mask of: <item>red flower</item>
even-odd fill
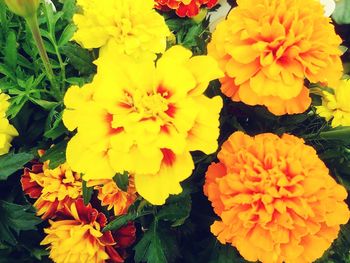
[[[176,14],[181,17],[192,17],[197,16],[199,12],[201,7],[205,7],[209,9],[213,7],[217,4],[218,0],[155,0],[156,4],[155,7],[160,10],[165,11],[176,10]]]

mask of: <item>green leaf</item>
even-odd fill
[[[66,153],[67,141],[63,141],[55,145],[46,151],[44,155],[40,158],[40,162],[44,162],[49,160],[49,167],[50,169],[54,169],[58,167],[59,165],[63,164],[66,160]]]
[[[171,198],[169,198],[168,202],[156,215],[159,220],[169,221],[172,222],[172,227],[176,227],[182,225],[186,220],[189,216],[191,211],[191,199],[190,195],[186,195],[182,198],[178,199],[173,202],[171,202]]]
[[[60,38],[58,42],[58,46],[61,47],[62,47],[69,42],[72,38],[76,30],[76,26],[73,24],[69,24],[64,30],[62,33]]]
[[[87,183],[84,179],[82,182],[82,189],[84,204],[87,205],[88,205],[91,199],[93,192],[93,187],[87,187]]]
[[[14,70],[17,64],[17,48],[16,35],[14,31],[12,29],[8,34],[7,36],[6,43],[4,50],[4,56],[5,54],[4,60],[5,64],[9,66]]]
[[[36,104],[43,108],[43,109],[48,110],[48,111],[52,109],[58,105],[58,102],[53,102],[40,99],[32,98],[31,96],[30,101],[31,101]]]
[[[155,263],[153,262],[161,263],[165,263],[176,262],[178,255],[178,249],[176,241],[173,234],[166,229],[162,227],[156,221],[151,224],[149,229],[144,234],[142,238],[134,248],[135,252],[135,256],[134,259],[136,263],[142,262]]]
[[[129,184],[129,177],[128,172],[125,171],[124,173],[117,173],[114,177],[113,179],[117,185],[119,189],[120,189],[125,192],[127,192]]]
[[[88,51],[75,44],[69,43],[68,44],[60,48],[60,50],[63,54],[69,58],[70,62],[71,65],[82,74],[84,75],[88,75],[94,73],[96,69],[95,65],[91,62],[93,62],[93,58],[92,57]]]
[[[0,180],[5,180],[11,175],[18,170],[23,169],[23,166],[35,157],[32,154],[28,153],[20,153],[16,154],[12,152],[9,153],[1,156],[0,157]]]
[[[337,24],[350,24],[350,0],[339,0],[337,3],[336,8],[332,15],[332,17]]]
[[[343,141],[350,144],[350,127],[338,127],[328,131],[320,132],[319,136],[321,139],[330,140],[338,140]]]
[[[40,218],[35,216],[35,211],[31,210],[31,206],[24,206],[11,203],[0,200],[0,240],[8,243],[14,245],[17,243],[15,236],[15,234],[19,234],[20,231],[32,230],[37,228],[35,226],[41,222]]]
[[[107,231],[116,230],[125,225],[129,222],[132,221],[136,220],[136,219],[152,213],[149,211],[143,211],[141,212],[129,212],[129,213],[125,215],[121,215],[117,217],[106,226],[103,230],[103,232]]]

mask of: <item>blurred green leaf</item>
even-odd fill
[[[20,153],[16,154],[12,152],[8,153],[8,154],[0,156],[0,181],[5,180],[11,175],[18,170],[23,169],[23,166],[35,157],[32,154],[28,153]]]

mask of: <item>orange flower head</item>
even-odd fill
[[[156,4],[155,7],[160,10],[165,11],[175,10],[177,15],[181,17],[193,17],[199,14],[201,6],[202,7],[206,7],[209,9],[213,7],[217,4],[218,0],[155,0]]]
[[[304,85],[305,78],[313,83],[320,82],[333,86],[338,82],[342,74],[342,64],[340,58],[341,52],[339,48],[342,39],[337,36],[329,18],[324,16],[324,10],[319,1],[311,0],[237,0],[238,6],[231,11],[226,20],[220,23],[213,34],[212,40],[208,47],[208,53],[220,63],[221,68],[227,75],[221,79],[223,93],[235,101],[241,101],[249,105],[265,105],[269,111],[276,115],[303,113],[310,105],[311,101],[308,90]]]
[[[70,205],[75,200],[82,196],[82,182],[79,174],[72,171],[70,167],[65,163],[54,169],[49,169],[49,161],[42,164],[38,163],[33,165],[31,170],[27,168],[24,171],[21,180],[23,191],[32,198],[37,199],[33,206],[37,209],[37,215],[42,217],[43,220],[53,217],[56,211],[63,208],[65,204]],[[43,150],[38,153],[43,155]]]
[[[98,190],[97,198],[101,201],[101,206],[107,206],[107,210],[113,210],[115,216],[121,215],[127,213],[129,207],[133,204],[137,197],[136,191],[134,183],[133,177],[129,177],[129,185],[127,191],[125,192],[118,187],[114,180],[110,179],[98,180],[94,180],[88,181],[88,186],[93,186],[95,190]]]
[[[281,138],[272,134],[263,134],[251,137],[240,132],[236,132],[224,143],[218,155],[219,162],[211,164],[207,171],[204,191],[211,202],[215,212],[220,218],[211,227],[211,231],[221,243],[230,243],[237,248],[243,257],[250,261],[260,261],[264,263],[305,263],[312,262],[321,256],[329,247],[338,234],[341,224],[345,224],[349,219],[349,210],[344,200],[348,196],[345,188],[339,184],[329,175],[329,171],[325,165],[318,157],[316,152],[312,147],[305,145],[303,140],[291,135],[284,134]]]
[[[50,258],[57,263],[65,262],[84,263],[88,262],[95,263],[103,263],[107,260],[110,262],[124,262],[124,260],[120,255],[115,248],[118,246],[111,232],[111,231],[102,232],[103,227],[107,224],[107,220],[104,214],[100,213],[89,205],[85,206],[82,199],[78,199],[69,206],[65,204],[64,208],[57,212],[57,221],[50,220],[50,227],[45,229],[46,236],[40,245],[49,245],[50,253]],[[135,235],[135,230],[128,227]]]

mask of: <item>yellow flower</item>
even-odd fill
[[[92,83],[81,88],[73,87],[68,90],[65,99],[66,109],[63,116],[63,121],[70,130],[77,128],[77,133],[68,144],[67,151],[67,160],[74,170],[84,173],[84,180],[99,179],[111,179],[118,172],[128,171],[135,176],[135,185],[138,193],[154,204],[162,204],[170,194],[176,194],[181,192],[180,182],[191,175],[194,165],[189,151],[199,150],[209,154],[217,150],[217,138],[219,134],[219,115],[222,105],[221,97],[206,98],[203,93],[211,80],[223,76],[214,59],[207,56],[197,56],[193,57],[191,52],[180,46],[175,46],[165,52],[156,65],[150,60],[136,63],[132,58],[111,53],[101,58],[96,62],[98,66],[98,72]]]
[[[40,1],[38,0],[5,0],[5,2],[9,9],[14,13],[20,16],[25,17],[29,17],[35,15],[40,3]]]
[[[349,219],[350,213],[347,205],[344,201],[347,197],[347,193],[344,187],[340,185],[329,175],[329,171],[312,147],[305,145],[303,140],[291,135],[284,134],[281,138],[273,134],[262,134],[252,137],[236,131],[224,144],[218,155],[219,162],[211,164],[207,171],[204,192],[212,203],[215,212],[220,218],[211,227],[211,231],[222,244],[230,243],[237,248],[243,257],[250,261],[260,261],[264,263],[308,263],[313,262],[323,254],[330,246],[339,233],[341,224],[346,224]]]
[[[85,48],[101,48],[102,54],[109,50],[116,53],[129,55],[136,58],[156,58],[155,54],[164,52],[166,47],[166,38],[170,33],[163,17],[154,10],[154,0],[78,0],[77,5],[81,7],[82,13],[77,13],[73,19],[78,29],[73,38],[76,41]]]
[[[94,190],[98,190],[97,198],[101,201],[101,206],[107,206],[107,210],[113,210],[115,216],[121,215],[127,213],[129,206],[133,204],[137,197],[135,188],[133,180],[133,177],[129,177],[129,185],[127,191],[125,192],[119,188],[115,182],[111,179],[97,180],[88,181],[87,184],[90,188],[94,186]]]
[[[43,164],[34,164],[31,170],[26,168],[22,177],[21,180],[23,191],[32,198],[37,199],[33,206],[37,209],[37,215],[42,217],[44,219],[51,218],[55,215],[56,211],[61,209],[66,205],[70,205],[77,199],[82,196],[82,181],[79,174],[72,171],[70,167],[65,163],[54,169],[49,169],[49,161],[47,161]],[[39,154],[42,155],[44,151],[40,151]]]
[[[325,118],[326,120],[331,122],[332,127],[343,126],[350,126],[350,79],[346,79],[348,80],[343,80],[333,89],[333,93],[326,91],[322,91],[322,106],[317,106],[317,112],[320,116]]]
[[[56,263],[105,263],[108,259],[112,262],[124,262],[123,258],[122,258],[113,246],[117,244],[110,231],[102,232],[103,227],[107,224],[107,220],[104,214],[100,213],[89,205],[85,206],[82,199],[79,199],[70,205],[65,205],[59,212],[60,219],[56,221],[49,220],[50,227],[46,228],[45,232],[47,235],[40,245],[49,245],[50,253],[50,258]]]
[[[9,96],[5,94],[0,92],[0,155],[4,155],[4,154],[8,153],[11,146],[11,142],[14,137],[19,135],[16,129],[9,122],[9,121],[6,116],[6,110],[7,112],[9,105],[10,107],[10,103],[8,102]]]
[[[324,16],[324,10],[319,1],[311,0],[237,0],[238,6],[229,13],[227,20],[221,22],[216,28],[211,42],[208,46],[208,53],[217,59],[226,76],[221,79],[223,93],[228,96],[234,101],[241,101],[249,105],[263,105],[276,115],[303,113],[310,105],[311,101],[308,90],[304,85],[305,78],[314,83],[323,82],[331,86],[335,85],[342,76],[342,64],[340,58],[341,53],[339,46],[342,40],[336,34],[330,19]]]

